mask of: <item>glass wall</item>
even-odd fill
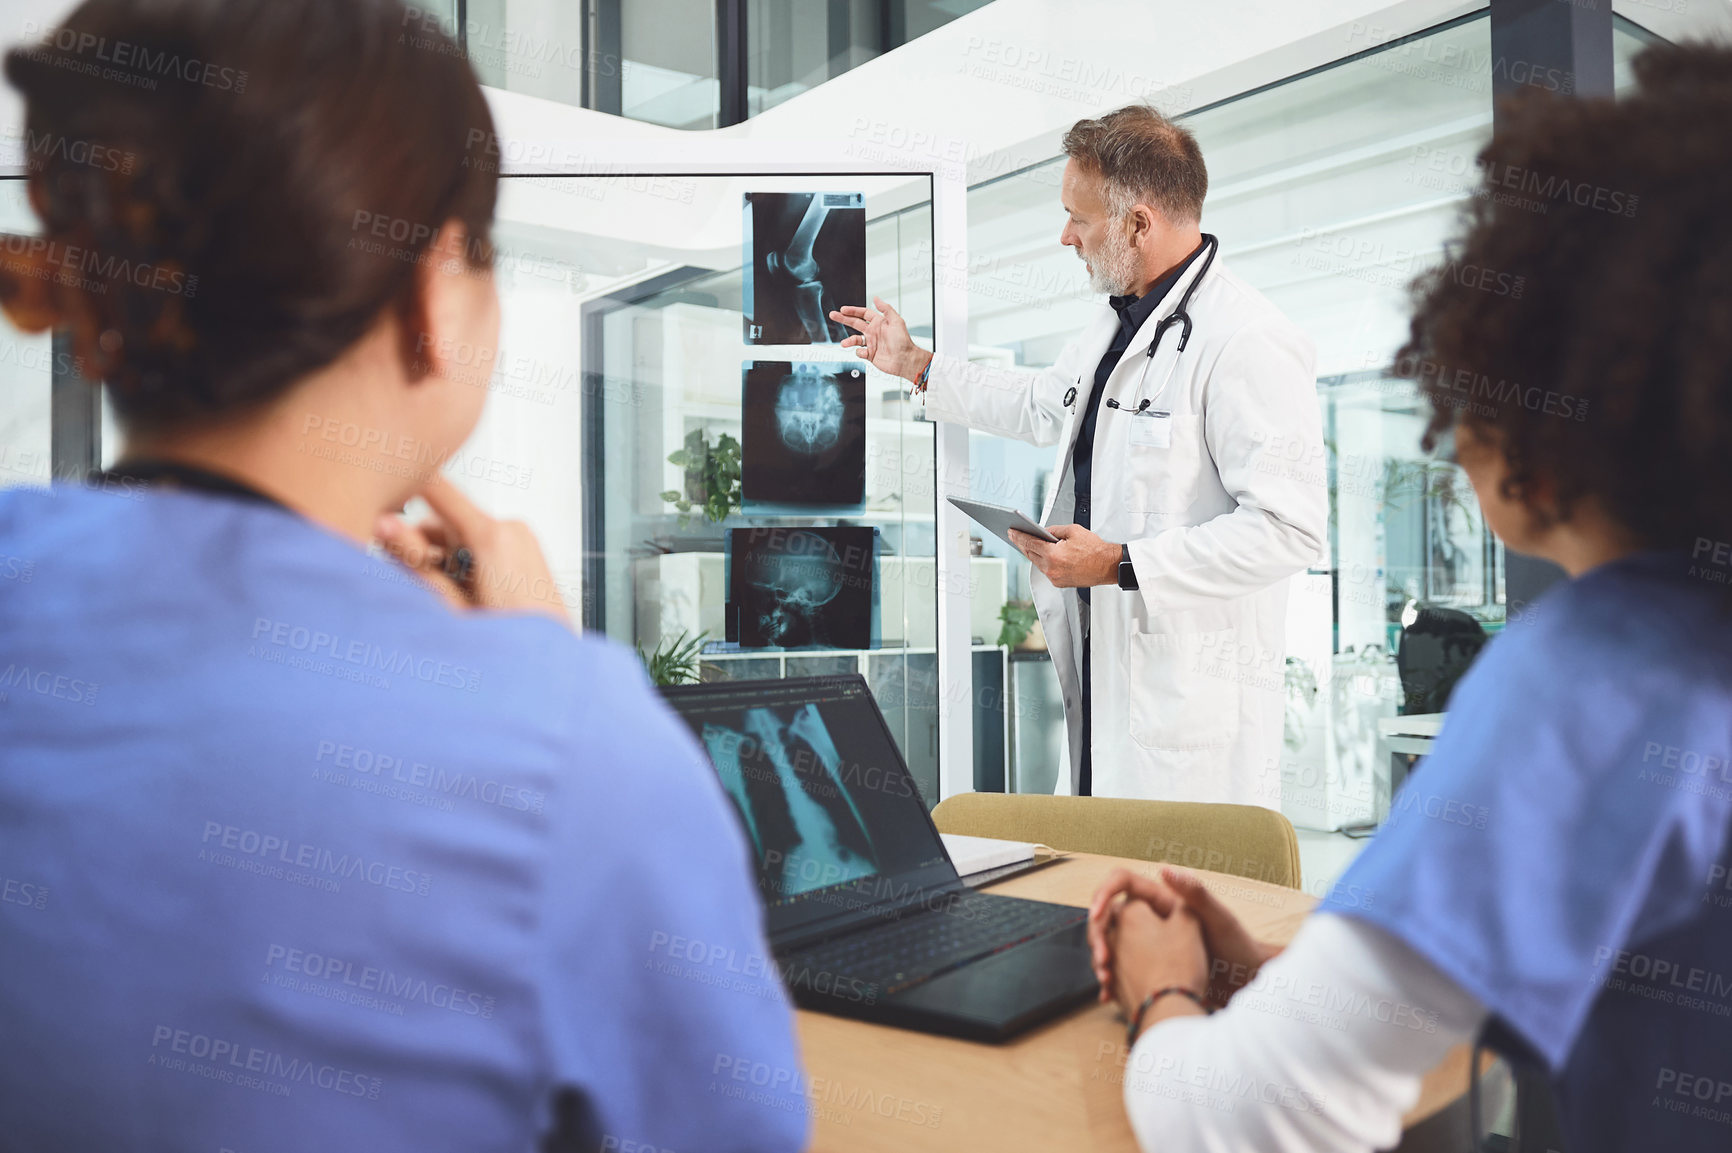
[[[748,47],[748,115],[756,115],[985,4],[991,0],[752,0],[745,6]]]
[[[626,117],[683,129],[713,128],[718,124],[720,89],[715,20],[716,4],[685,0],[632,0],[619,4],[619,113]]]
[[[765,307],[781,289],[767,262],[797,263],[769,223],[815,218],[824,307],[852,302],[847,267],[832,281],[825,237],[864,230],[864,285],[896,303],[913,324],[930,332],[933,288],[929,178],[854,174],[842,176],[517,177],[503,182],[498,229],[503,348],[482,425],[451,471],[492,510],[529,519],[540,533],[567,601],[586,626],[639,649],[669,679],[750,679],[857,673],[867,679],[929,804],[937,802],[938,690],[934,429],[905,400],[905,386],[858,361],[820,322],[816,333]],[[982,559],[976,580],[1004,583],[1004,561]],[[747,236],[755,219],[757,243],[747,257]]]
[[[1334,829],[1373,821],[1387,801],[1388,773],[1378,773],[1378,720],[1402,712],[1433,712],[1478,644],[1439,645],[1436,634],[1458,629],[1483,639],[1504,627],[1503,547],[1487,532],[1464,474],[1447,460],[1418,449],[1426,412],[1411,384],[1386,372],[1406,332],[1407,286],[1414,276],[1448,258],[1444,246],[1476,184],[1475,155],[1492,131],[1489,23],[1482,13],[1313,74],[1186,115],[1207,157],[1211,183],[1202,227],[1221,238],[1221,259],[1310,335],[1317,348],[1318,396],[1325,426],[1326,460],[1288,462],[1295,475],[1327,480],[1330,496],[1329,555],[1293,582],[1289,613],[1283,808],[1302,827]],[[1098,308],[1075,254],[1059,245],[1062,156],[970,189],[968,268],[970,356],[1004,365],[1046,366]],[[1051,717],[1058,711],[1056,680],[1038,652],[1016,654],[1008,701],[1012,788],[1046,791],[1063,756],[1062,738],[1050,724],[1027,724],[1023,714]],[[974,494],[1037,514],[1052,476],[1054,453],[973,433],[970,448]],[[1027,568],[989,535],[982,551],[1009,558],[1011,598],[1027,598]],[[1616,33],[1618,84],[1628,84],[1628,59],[1642,45],[1627,26]]]
[[[935,284],[967,285],[970,357],[1002,365],[1048,365],[1097,308],[1074,254],[1058,244],[1060,157],[971,189],[966,265],[933,243],[928,180],[903,174],[811,179],[680,176],[507,177],[497,227],[505,346],[492,374],[474,382],[492,395],[480,428],[449,471],[492,511],[535,524],[574,616],[664,662],[691,642],[692,673],[705,678],[784,676],[854,670],[869,678],[929,802],[937,801],[937,734],[947,696],[938,685],[934,432],[904,400],[902,384],[861,366],[857,406],[867,460],[861,500],[820,514],[731,497],[727,443],[745,440],[747,361],[788,365],[771,390],[856,365],[834,344],[751,344],[744,329],[746,193],[858,195],[864,210],[868,291],[895,300],[918,337],[930,342]],[[1404,332],[1406,283],[1437,260],[1474,183],[1473,157],[1491,129],[1488,25],[1481,16],[1189,115],[1212,171],[1204,227],[1222,238],[1222,258],[1313,337],[1327,448],[1323,469],[1331,497],[1328,556],[1294,581],[1289,623],[1284,807],[1300,826],[1331,829],[1375,818],[1380,802],[1378,720],[1429,709],[1455,668],[1402,677],[1401,648],[1441,622],[1489,637],[1502,627],[1504,559],[1457,468],[1417,449],[1424,406],[1385,370]],[[975,787],[1049,791],[1064,758],[1062,708],[1038,632],[1027,632],[1028,564],[988,534],[969,563]],[[838,540],[859,529],[872,541],[874,612],[868,634],[818,648],[741,638],[729,542],[781,530]],[[466,27],[477,63],[510,88],[536,71],[545,95],[581,88],[595,29],[551,22],[534,36],[505,36],[539,13],[557,21],[583,6],[467,0]],[[0,485],[45,484],[50,474],[54,341],[0,331]],[[1037,513],[1052,479],[1053,452],[972,433],[969,476],[975,497]],[[21,180],[0,180],[0,230],[33,230]],[[817,16],[801,10],[807,33],[789,27],[786,51],[817,66]],[[1622,23],[1616,35],[1618,85],[1625,86],[1638,38]],[[828,10],[863,44],[862,6],[840,2]],[[626,86],[646,103],[703,85]],[[775,16],[768,0],[751,6],[763,25]],[[764,70],[763,102],[781,98]],[[486,36],[505,55],[479,57]],[[914,4],[898,11],[913,35]],[[104,459],[117,443],[105,426]]]
[[[54,355],[52,338],[47,334],[26,335],[0,319],[0,488],[21,485],[47,485],[51,474],[51,433],[50,420]],[[0,179],[0,232],[31,234],[40,231],[25,196],[25,182],[20,179]],[[0,141],[10,156],[18,142],[16,138]]]
[[[752,0],[747,6],[748,66],[748,113],[755,115],[881,54],[887,30],[881,17],[884,5],[877,0],[828,0],[823,4],[806,0]]]
[[[449,29],[460,29],[469,54],[485,84],[677,128],[704,129],[728,122],[723,109],[744,108],[746,117],[755,115],[989,2],[985,0],[750,0],[737,6],[700,0],[439,0],[420,9]],[[744,42],[744,59],[735,65],[722,59],[722,45],[728,42]],[[718,28],[722,13],[731,13],[739,28]]]
[[[465,0],[441,0],[437,16],[451,29],[457,29],[483,84],[682,129],[705,129],[717,126],[719,101],[715,0]]]
[[[617,52],[605,54],[591,47],[586,31],[585,4],[579,0],[441,0],[439,17],[461,40],[482,83],[490,86],[572,104],[583,104],[591,74],[609,76],[617,90],[621,67]],[[617,104],[604,110],[619,112]]]

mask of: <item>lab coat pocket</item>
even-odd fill
[[[1132,632],[1128,638],[1125,671],[1130,689],[1130,735],[1137,744],[1148,749],[1191,749],[1232,744],[1240,729],[1240,688],[1229,663],[1217,659],[1217,654],[1233,652],[1237,630],[1229,628],[1211,632]]]
[[[1195,496],[1199,479],[1198,418],[1193,415],[1149,416],[1124,416],[1120,422],[1124,432],[1130,510],[1139,513],[1172,512],[1187,508]]]

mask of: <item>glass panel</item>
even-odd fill
[[[891,9],[891,17],[896,33],[893,45],[904,43],[944,25],[960,16],[985,6],[991,0],[886,0]]]
[[[467,0],[465,19],[468,52],[483,83],[678,128],[713,128],[718,123],[720,104],[715,4],[709,0]],[[991,0],[749,0],[743,9],[747,44],[747,116],[756,115],[983,5]],[[457,0],[439,0],[423,9],[427,22],[455,29]]]
[[[621,66],[620,72],[621,112],[627,117],[685,129],[716,127],[719,106],[715,30],[716,4],[699,0],[631,0],[620,4]]]
[[[928,803],[936,803],[938,717],[934,425],[916,418],[900,382],[870,369],[836,344],[749,344],[743,327],[745,194],[785,193],[802,214],[811,192],[842,194],[824,210],[863,204],[866,286],[896,304],[916,332],[931,333],[930,187],[925,176],[508,177],[503,183],[498,226],[503,352],[483,424],[452,471],[489,506],[536,523],[568,602],[589,627],[648,653],[698,640],[689,672],[704,679],[797,677],[848,672],[866,676]],[[788,647],[753,646],[760,622],[745,616],[746,584],[774,590],[793,614],[817,621],[799,564],[792,579],[730,562],[730,550],[798,539],[848,540],[850,531],[876,541],[876,641],[811,647],[781,619],[761,627]],[[863,429],[864,500],[802,509],[798,490],[776,505],[673,454],[746,443],[746,362],[819,366],[802,376],[791,369],[753,377],[753,418],[777,414],[769,426],[792,449],[826,451],[830,432]],[[861,389],[864,415],[839,417],[828,402]],[[861,373],[829,393],[830,374]],[[810,379],[821,382],[815,401],[804,392]],[[737,611],[730,630],[729,576]],[[769,460],[756,448],[744,466]]]
[[[829,0],[825,4],[805,0],[750,0],[747,7],[748,65],[748,114],[755,115],[879,55],[884,33],[879,0]]]
[[[756,115],[983,5],[987,0],[748,0],[746,23],[748,46],[748,115]]]
[[[1328,459],[1294,464],[1327,475],[1331,493],[1330,556],[1293,582],[1288,625],[1288,730],[1284,761],[1284,809],[1301,826],[1334,828],[1375,817],[1376,719],[1430,698],[1404,690],[1396,659],[1403,632],[1420,612],[1466,614],[1470,628],[1493,634],[1503,622],[1503,552],[1480,521],[1464,474],[1417,448],[1423,413],[1413,387],[1384,373],[1405,332],[1408,281],[1444,258],[1443,246],[1472,187],[1475,155],[1490,132],[1489,26],[1482,17],[1185,118],[1202,145],[1211,175],[1203,228],[1222,237],[1221,260],[1275,303],[1315,341]],[[1063,220],[1057,193],[1064,160],[1059,157],[970,190],[968,268],[940,270],[968,278],[971,359],[1005,365],[1048,366],[1098,307],[1076,255],[1056,243]],[[972,488],[977,497],[1037,513],[1052,477],[1053,452],[971,433]],[[1019,659],[1008,702],[1012,710],[1052,710],[1057,694],[1050,662]],[[1017,788],[1049,789],[1056,751],[1029,739],[1019,716],[1011,754]],[[1010,558],[1006,595],[1027,598],[1027,564]],[[988,537],[985,555],[1007,557],[1008,548]]]
[[[48,484],[51,466],[50,406],[54,355],[52,338],[48,334],[28,335],[0,320],[0,487]],[[31,235],[40,231],[26,198],[22,178],[0,180],[0,232]],[[0,142],[10,154],[17,137]]]
[[[582,104],[585,74],[584,5],[580,0],[467,0],[465,12],[465,47],[479,78],[486,85],[573,104]],[[444,23],[446,0],[435,6]],[[609,62],[606,69],[617,76],[618,61]],[[454,15],[447,26],[455,27]]]
[[[423,3],[411,6],[411,19],[435,20],[447,35],[457,39],[459,35],[459,17],[462,0],[433,0],[429,3]]]
[[[1663,41],[1652,33],[1614,14],[1613,38],[1614,82],[1615,93],[1620,96],[1633,87],[1635,81],[1630,64],[1633,57],[1649,44]]]
[[[1409,644],[1407,678],[1401,672],[1403,625],[1447,619],[1475,632],[1495,632],[1503,622],[1501,550],[1480,521],[1464,473],[1422,453],[1417,442],[1426,409],[1412,384],[1383,375],[1406,330],[1408,282],[1445,258],[1443,246],[1476,182],[1475,158],[1491,129],[1489,24],[1480,18],[1190,118],[1212,170],[1205,226],[1224,237],[1223,257],[1316,341],[1327,460],[1290,462],[1296,475],[1326,471],[1331,483],[1330,551],[1326,565],[1296,579],[1288,623],[1288,728],[1284,752],[1284,808],[1297,825],[1334,828],[1375,820],[1387,799],[1388,765],[1379,763],[1378,720],[1408,709],[1405,688],[1429,677]],[[1416,691],[1411,712],[1427,711]]]

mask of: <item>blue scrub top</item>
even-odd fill
[[[1606,564],[1553,589],[1490,645],[1457,687],[1442,734],[1395,799],[1390,820],[1321,905],[1324,910],[1360,918],[1400,938],[1452,979],[1539,1054],[1551,1071],[1569,1153],[1641,1149],[1679,1151],[1732,1149],[1732,763],[1732,626],[1726,570],[1699,566],[1682,554],[1646,552]]]
[[[794,1150],[803,1144],[811,1100],[738,822],[697,743],[656,697],[634,653],[536,616],[453,612],[403,569],[276,507],[194,492],[70,490],[0,493],[0,1039],[0,1146],[23,1149],[156,1149],[296,1153],[317,1149],[528,1151],[556,1115],[581,1117],[566,1089],[588,1101],[603,1149]]]

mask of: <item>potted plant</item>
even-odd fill
[[[688,524],[695,509],[707,519],[719,523],[741,506],[741,447],[737,438],[722,432],[714,446],[710,443],[704,430],[700,428],[687,433],[683,447],[667,456],[668,462],[685,469],[685,491],[668,490],[661,493],[661,499],[673,504],[680,513],[681,528]]]
[[[1046,645],[1036,610],[1031,600],[1009,600],[1002,606],[1000,612],[1001,630],[996,643],[1001,646],[1022,651],[1040,651],[1045,649]]]
[[[640,648],[638,652],[654,685],[664,687],[696,682],[699,678],[699,653],[708,632],[700,632],[697,636],[688,638],[688,631],[683,630],[674,638],[663,638],[653,653],[646,653]]]

